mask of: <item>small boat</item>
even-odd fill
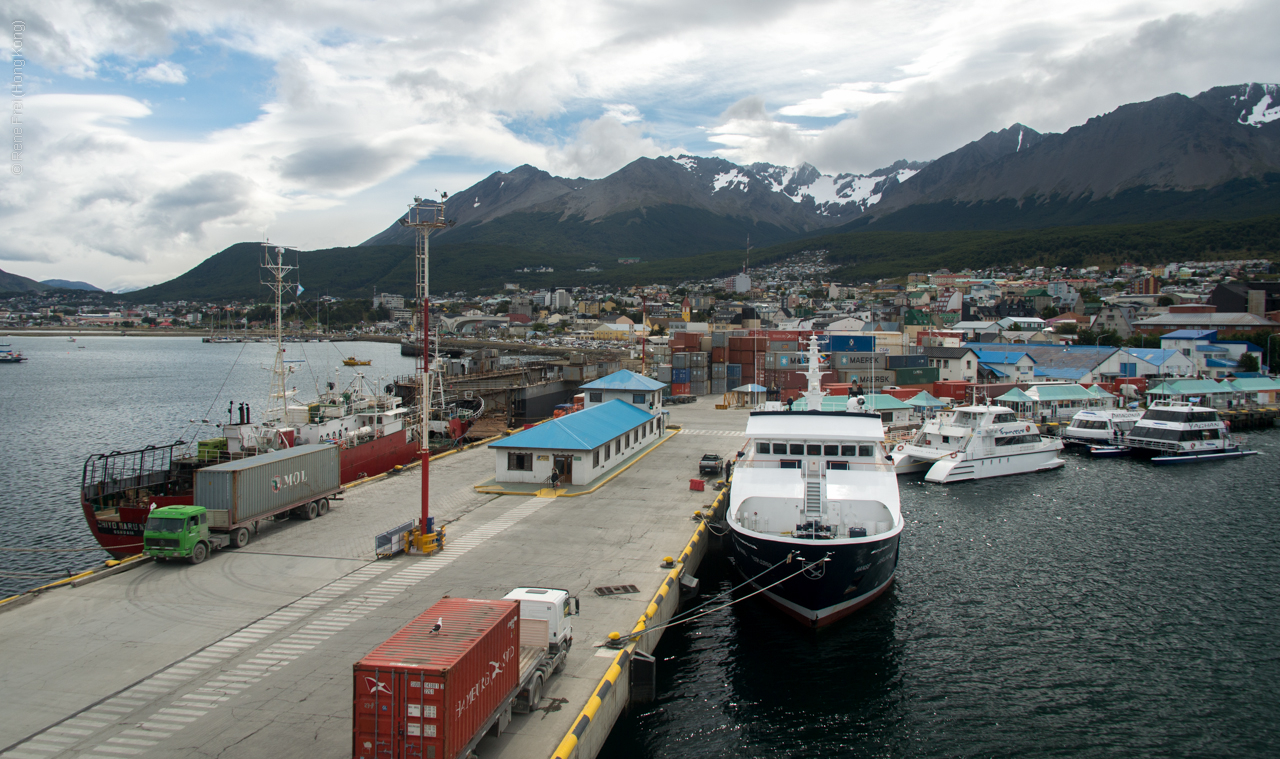
[[[1057,454],[1063,450],[1062,440],[1042,435],[1037,425],[1017,418],[1015,413],[1002,405],[965,406],[926,422],[911,441],[895,446],[891,452],[896,472],[901,475],[924,472],[926,481],[940,484],[1044,471],[1062,467],[1065,463]]]
[[[1216,409],[1180,402],[1157,401],[1151,405],[1138,422],[1127,434],[1117,436],[1112,442],[1128,447],[1134,455],[1151,458],[1153,464],[1161,465],[1210,461],[1257,455],[1257,451],[1243,449],[1231,434],[1228,427],[1220,418]]]
[[[74,337],[68,337],[68,342],[74,343],[76,342],[76,338]]]
[[[1109,443],[1113,437],[1129,432],[1142,416],[1141,412],[1121,409],[1087,409],[1076,413],[1072,418],[1069,426],[1060,433],[1064,444],[1096,445]]]
[[[371,360],[363,360],[352,357],[348,357],[342,361],[344,366],[368,366],[372,364]]]
[[[1091,456],[1099,458],[1118,457],[1130,454],[1130,449],[1124,446],[1102,445],[1094,445],[1089,448]]]
[[[20,363],[29,360],[20,353],[22,352],[8,349],[0,350],[0,363]]]

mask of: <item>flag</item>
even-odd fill
[[[299,283],[297,286],[297,294],[300,295],[304,292],[304,287]]]

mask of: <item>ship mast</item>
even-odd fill
[[[272,381],[268,397],[270,405],[267,411],[267,421],[284,422],[287,405],[287,374],[284,362],[284,349],[282,341],[282,295],[285,290],[296,285],[284,281],[285,275],[298,267],[285,264],[284,260],[285,248],[273,245],[268,242],[263,244],[264,249],[262,267],[272,275],[272,279],[263,283],[271,289],[275,297],[275,359],[272,371]]]
[[[415,338],[420,338],[421,349],[418,366],[420,384],[419,397],[420,427],[419,438],[422,474],[420,520],[411,540],[420,552],[429,553],[439,549],[443,541],[437,539],[433,520],[429,513],[429,422],[431,399],[431,363],[429,353],[429,297],[428,238],[432,230],[450,226],[444,217],[444,203],[435,201],[425,201],[416,195],[408,213],[399,223],[416,231],[416,292],[422,308],[419,322],[415,326]]]

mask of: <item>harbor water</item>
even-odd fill
[[[1265,455],[1208,464],[1158,468],[1147,462],[1065,453],[1066,467],[1053,472],[945,486],[904,478],[902,555],[894,587],[861,613],[820,631],[808,631],[741,589],[729,594],[739,602],[667,632],[658,649],[658,700],[632,709],[619,721],[601,757],[639,759],[671,757],[1271,757],[1280,741],[1280,513],[1280,429],[1240,435]],[[77,500],[82,466],[90,454],[215,436],[230,403],[249,402],[257,419],[264,408],[273,348],[268,344],[202,344],[198,338],[5,337],[31,361],[0,367],[0,549],[0,567],[0,598],[105,560],[86,528]],[[372,366],[342,369],[343,385],[358,369],[379,386],[414,369],[395,343],[299,343],[286,346],[299,396],[310,397],[348,354],[373,360]],[[712,552],[700,570],[704,599],[739,583],[723,552]]]
[[[220,436],[216,423],[228,421],[228,404],[249,402],[255,421],[265,412],[275,347],[268,343],[205,344],[197,337],[77,336],[75,344],[65,337],[15,335],[1,338],[30,359],[25,363],[0,365],[0,547],[0,598],[51,582],[109,559],[92,538],[79,505],[79,491],[84,462],[90,455]],[[343,342],[339,343],[286,343],[286,358],[291,371],[288,382],[302,400],[313,397],[330,380],[345,386],[359,370],[374,387],[383,387],[394,377],[413,373],[416,359],[400,356],[398,343]],[[369,367],[340,367],[342,359],[352,355],[373,361]]]
[[[901,478],[905,528],[896,586],[861,613],[818,632],[803,629],[755,596],[667,632],[658,649],[658,699],[622,717],[601,755],[615,759],[698,757],[1275,757],[1280,732],[1280,429],[1239,435],[1263,456],[1167,468],[1129,459],[1091,460],[1086,453],[1065,453],[1066,466],[1056,471],[944,486]],[[721,552],[705,561],[700,572],[704,600],[741,582]]]

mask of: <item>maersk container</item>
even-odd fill
[[[222,527],[251,521],[330,494],[340,490],[340,452],[337,446],[329,444],[311,444],[258,455],[195,470],[194,503],[210,511],[210,526]],[[226,520],[215,512],[226,512]]]
[[[455,759],[490,717],[514,695],[520,680],[520,626],[518,601],[443,598],[354,665],[353,754],[354,759],[379,759],[397,757]]]
[[[875,351],[875,340],[873,336],[867,335],[829,335],[826,350],[834,352],[850,352],[865,353]]]

